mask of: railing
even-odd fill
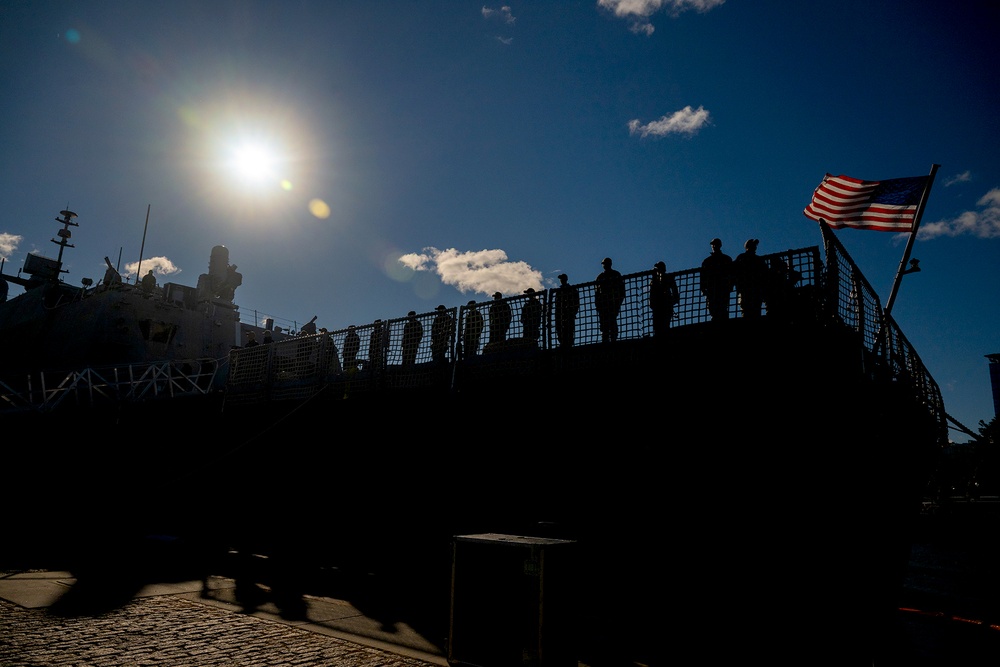
[[[373,370],[404,365],[404,329],[409,317],[397,317],[301,338],[274,345],[288,345],[312,338],[320,346],[322,337],[332,342],[334,350],[330,357],[333,369],[349,370],[353,368]],[[450,320],[446,327],[443,359],[449,362],[472,357],[488,351],[487,347],[499,342],[490,319],[490,311],[500,301],[509,307],[512,315],[509,328],[499,339],[505,342],[523,341],[525,332],[522,310],[531,297],[520,295],[496,300],[449,308],[443,312]],[[648,289],[652,271],[624,275],[625,297],[617,318],[619,341],[647,338],[653,336],[652,315],[648,301]],[[711,321],[705,300],[700,291],[700,268],[671,273],[678,287],[680,297],[670,324],[671,328]],[[769,266],[784,271],[789,266],[801,276],[794,287],[801,293],[817,287],[822,268],[817,247],[764,256]],[[596,281],[575,285],[580,305],[575,322],[573,346],[581,346],[602,343],[602,337],[595,302]],[[542,306],[542,325],[538,338],[533,341],[540,350],[559,348],[554,311],[556,288],[534,294]],[[434,321],[442,311],[431,311],[414,315],[422,332],[412,357],[415,366],[433,361]],[[483,315],[483,329],[475,350],[463,345],[465,326],[474,309]],[[299,377],[312,373],[289,359],[294,357],[315,363],[315,353],[299,355],[284,351],[278,353],[282,362],[281,370]],[[253,355],[258,367],[251,375],[265,372],[261,366],[268,358],[257,347],[234,351],[238,355]],[[732,318],[743,317],[738,305],[738,295],[734,290],[730,297],[729,313]],[[347,338],[352,334],[357,336],[355,344],[356,354],[344,353],[349,347]],[[234,362],[233,379],[237,377],[237,366]]]
[[[99,401],[135,401],[210,393],[225,386],[227,401],[299,400],[331,387],[348,394],[375,389],[406,389],[453,384],[461,365],[487,363],[492,359],[522,356],[562,348],[556,331],[555,310],[557,287],[530,296],[526,294],[385,320],[231,351],[228,364],[209,359],[165,362],[69,372],[30,375],[18,384],[0,381],[0,410],[49,410],[64,404],[89,405]],[[779,302],[774,287],[765,299],[762,316],[833,322],[858,334],[870,374],[886,378],[912,392],[947,433],[947,418],[939,388],[893,319],[885,316],[877,295],[836,237],[823,225],[825,267],[815,246],[763,256],[774,278],[795,274],[794,284],[785,283],[784,298]],[[651,338],[653,331],[648,291],[652,270],[624,275],[625,295],[617,318],[619,342]],[[706,301],[701,292],[700,268],[671,273],[681,295],[669,325],[671,329],[711,322]],[[596,281],[575,285],[580,308],[574,321],[573,348],[604,345],[595,302]],[[523,308],[532,297],[538,299],[542,314],[537,339],[526,338]],[[489,315],[500,301],[511,309],[510,326],[502,337],[495,331]],[[473,310],[483,315],[482,331],[478,338],[464,335]],[[736,290],[729,295],[728,318],[743,319]],[[406,326],[409,321],[417,322],[422,335],[404,341]]]
[[[48,371],[19,377],[15,380],[0,381],[0,413],[24,411],[35,412],[48,412],[63,406],[90,406],[115,403],[133,403],[156,399],[205,395],[222,390],[226,370],[219,359],[196,359],[82,369],[78,371]]]
[[[946,442],[947,430],[947,417],[940,389],[892,317],[885,314],[877,295],[839,240],[826,224],[821,224],[826,255],[825,302],[831,305],[836,318],[859,335],[866,353],[870,372],[884,376],[913,393],[914,398],[923,404],[940,428],[939,438]]]
[[[488,363],[560,348],[555,315],[557,287],[530,295],[526,294],[374,322],[255,347],[233,350],[227,392],[227,401],[255,401],[305,397],[332,386],[346,395],[373,389],[417,388],[453,384],[462,365]],[[940,390],[894,321],[883,316],[879,299],[835,236],[825,229],[824,240],[827,262],[824,267],[817,247],[793,250],[764,256],[771,278],[761,317],[831,322],[858,333],[871,373],[886,376],[912,391],[946,432],[946,418]],[[625,297],[617,318],[617,342],[650,338],[654,334],[648,292],[652,270],[624,275]],[[701,269],[697,268],[671,273],[681,295],[669,325],[671,329],[711,322],[706,300],[701,291]],[[571,346],[578,348],[604,344],[595,302],[596,281],[573,285],[580,300],[575,322]],[[534,297],[541,304],[541,326],[537,338],[525,337],[524,306]],[[506,334],[499,336],[489,314],[503,302],[512,313]],[[742,320],[738,291],[731,291],[727,317]],[[480,336],[465,335],[474,310],[483,316]],[[417,321],[421,334],[406,341],[407,321]],[[435,319],[440,323],[435,337]]]

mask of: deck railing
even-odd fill
[[[206,358],[194,360],[177,360],[83,369],[78,371],[47,371],[0,381],[0,414],[21,411],[47,412],[62,407],[86,407],[99,404],[130,403],[186,396],[201,396],[220,391],[224,377],[220,360]]]
[[[453,371],[466,363],[485,364],[511,356],[494,353],[528,354],[560,348],[554,312],[557,287],[539,292],[416,314],[422,334],[404,363],[404,330],[409,317],[395,317],[328,332],[232,351],[227,401],[253,401],[303,398],[331,385],[344,388],[346,394],[370,390],[430,386],[460,382],[461,374]],[[790,273],[796,277],[781,302],[785,307],[779,312],[777,295],[771,291],[762,310],[762,317],[820,319],[857,332],[870,371],[906,384],[946,432],[946,417],[939,388],[893,320],[884,316],[879,298],[836,237],[826,229],[824,241],[827,260],[824,266],[817,246],[763,256],[778,287]],[[617,319],[619,342],[649,338],[653,333],[648,291],[652,270],[623,275],[626,295]],[[701,270],[697,268],[671,273],[681,294],[669,327],[683,327],[712,321],[700,285]],[[574,285],[581,303],[575,322],[573,347],[604,345],[595,303],[596,281]],[[536,340],[526,340],[522,310],[531,297],[539,299],[543,324]],[[500,341],[492,330],[490,312],[500,301],[511,310],[510,327]],[[472,311],[482,314],[483,328],[477,342],[464,335]],[[444,339],[435,358],[434,321],[445,317]],[[744,318],[735,289],[730,295],[728,314],[731,319]],[[354,337],[353,353],[348,339]]]
[[[556,287],[531,296],[524,294],[414,315],[423,332],[415,346],[404,351],[405,316],[233,350],[228,359],[166,362],[27,376],[16,383],[0,381],[0,411],[24,409],[49,410],[64,404],[91,404],[98,401],[133,401],[209,393],[225,386],[227,401],[299,400],[330,386],[342,387],[346,394],[376,389],[403,389],[457,382],[455,368],[467,363],[487,364],[496,352],[530,353],[559,349],[554,311]],[[819,318],[858,333],[869,372],[887,377],[912,391],[946,432],[946,416],[939,388],[893,319],[883,313],[879,298],[837,238],[823,225],[825,265],[816,246],[763,256],[775,280],[794,274],[780,311],[773,291],[765,301],[761,317]],[[649,338],[654,334],[648,292],[652,270],[624,275],[625,295],[617,320],[619,342]],[[700,285],[701,269],[695,268],[672,273],[680,294],[669,328],[702,324],[712,321]],[[595,299],[596,281],[573,285],[581,303],[575,322],[573,347],[603,345]],[[522,309],[530,298],[539,299],[543,323],[536,340],[526,340]],[[501,341],[491,328],[490,311],[501,301],[512,310],[509,328]],[[462,335],[473,309],[483,316],[483,328],[477,343]],[[743,318],[735,289],[730,295],[728,314],[731,319]],[[435,318],[446,318],[441,342],[435,343]]]
[[[940,388],[892,317],[886,314],[876,293],[831,229],[825,224],[821,224],[825,248],[826,262],[823,297],[829,308],[838,320],[858,334],[862,342],[870,372],[883,375],[912,391],[916,400],[921,401],[940,428],[939,437],[946,442],[948,423]]]
[[[403,366],[404,328],[408,319],[404,316],[377,320],[373,323],[354,325],[322,334],[303,336],[273,344],[281,364],[273,370],[302,376],[304,368],[296,366],[294,359],[307,359],[312,370],[317,352],[302,354],[297,351],[304,338],[327,352],[331,372],[340,372],[354,368],[372,371]],[[445,361],[453,362],[488,353],[496,338],[490,319],[490,311],[499,302],[506,304],[513,315],[502,341],[524,341],[525,328],[522,310],[531,297],[522,295],[448,308],[442,312],[449,318],[444,353]],[[623,275],[626,294],[617,319],[619,341],[647,338],[653,336],[652,315],[648,301],[648,289],[652,270]],[[671,328],[710,321],[707,305],[700,291],[700,268],[672,273],[681,295],[670,324]],[[810,293],[820,284],[822,267],[817,247],[763,256],[770,267],[784,271],[789,266],[801,276],[794,287],[800,294]],[[580,306],[575,323],[574,347],[599,344],[602,340],[595,300],[596,281],[574,285],[579,297]],[[534,342],[539,350],[556,349],[560,344],[555,330],[554,297],[557,287],[535,293],[542,306],[542,325],[539,336]],[[434,321],[442,311],[430,311],[414,315],[423,330],[412,359],[416,366],[434,362]],[[483,315],[483,330],[476,349],[468,349],[463,343],[466,322],[474,308]],[[234,351],[235,359],[247,354],[244,361],[257,360],[257,371],[241,370],[234,362],[232,378],[263,371],[260,365],[269,363],[258,347]],[[742,318],[735,290],[730,296],[729,313],[731,318]],[[348,348],[347,338],[352,333],[357,336],[357,355],[343,352]],[[332,342],[334,350],[323,347],[326,341]],[[762,314],[769,314],[766,303]]]

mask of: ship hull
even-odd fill
[[[875,654],[889,629],[936,439],[935,422],[912,393],[866,369],[861,345],[849,330],[812,323],[788,325],[759,320],[676,328],[667,336],[578,349],[512,353],[492,364],[488,355],[415,390],[350,392],[347,383],[333,383],[305,400],[228,403],[222,398],[72,414],[59,426],[67,437],[83,428],[99,438],[101,447],[67,447],[59,464],[30,483],[78,517],[69,527],[22,522],[19,542],[91,563],[122,535],[177,534],[200,544],[232,545],[291,558],[303,568],[335,567],[422,576],[447,592],[452,539],[459,535],[486,533],[533,535],[573,540],[580,626],[630,643],[647,656],[661,646],[711,646],[716,624],[725,623],[733,642],[773,663],[795,663],[797,648],[824,641],[848,658]],[[33,452],[17,462],[30,471]]]
[[[160,291],[154,296],[143,293],[139,288],[127,285],[115,289],[86,291],[59,284],[36,288],[0,305],[0,367],[5,378],[45,370],[74,370],[90,367],[182,359],[226,358],[237,340],[238,315],[232,303],[207,301],[186,303],[169,297],[181,294],[179,286],[171,292]]]

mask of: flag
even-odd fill
[[[804,215],[817,221],[821,219],[828,223],[831,228],[837,229],[845,227],[893,232],[911,232],[923,192],[929,180],[928,176],[902,178],[877,181],[865,181],[844,175],[834,176],[828,173],[815,191],[811,203],[804,210]]]

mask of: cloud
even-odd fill
[[[1000,188],[994,188],[978,200],[977,205],[983,210],[975,211],[967,211],[962,213],[954,219],[922,224],[918,232],[918,239],[927,240],[942,236],[953,237],[963,235],[972,235],[979,238],[1000,238]]]
[[[500,9],[491,9],[485,6],[483,6],[481,11],[484,18],[488,20],[493,19],[501,20],[503,22],[509,25],[513,25],[516,21],[511,12],[511,8],[508,6],[501,6]]]
[[[660,137],[672,134],[683,134],[691,136],[710,123],[710,113],[700,105],[696,111],[689,105],[669,116],[664,116],[660,119],[643,125],[637,119],[627,122],[630,134],[638,134],[644,138],[648,136]]]
[[[971,181],[971,171],[966,171],[956,175],[946,180],[944,184],[946,188],[947,187],[957,183],[967,182]]]
[[[167,257],[152,257],[142,260],[141,267],[143,274],[151,268],[155,274],[162,276],[166,276],[179,273],[180,269],[175,266]],[[125,263],[123,278],[135,277],[140,262]]]
[[[674,19],[686,10],[694,10],[700,13],[705,13],[718,6],[724,4],[725,0],[598,0],[598,6],[604,9],[609,10],[617,17],[626,19],[630,21],[629,29],[636,34],[652,35],[655,29],[648,19],[651,15],[663,10]]]
[[[505,5],[500,7],[500,9],[493,9],[483,6],[481,11],[485,20],[498,20],[510,26],[514,25],[516,20],[511,12],[511,8]],[[513,37],[508,37],[497,35],[496,40],[505,45],[509,45],[513,42]]]
[[[464,294],[468,292],[479,293],[489,296],[498,291],[506,295],[518,294],[529,287],[539,290],[543,289],[542,273],[521,261],[509,261],[506,253],[500,249],[473,251],[460,251],[453,248],[442,250],[429,246],[420,253],[403,254],[398,261],[405,266],[415,271],[433,271],[439,275],[443,283],[454,287]]]
[[[0,233],[0,258],[7,259],[17,250],[18,246],[23,239],[23,236],[6,233]]]

